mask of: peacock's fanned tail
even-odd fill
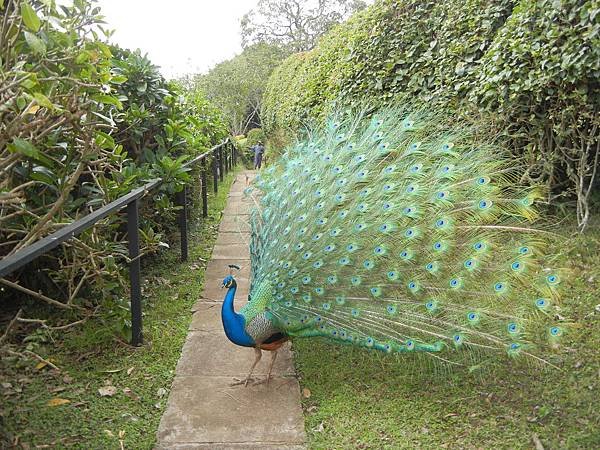
[[[547,268],[551,262],[545,254],[549,233],[531,226],[538,216],[534,203],[544,195],[540,188],[521,185],[522,165],[494,143],[484,142],[477,131],[461,125],[447,126],[434,115],[389,109],[369,118],[342,112],[321,131],[312,132],[310,139],[289,147],[278,163],[260,174],[255,183],[261,194],[253,219],[251,298],[266,306],[272,321],[289,335],[301,337],[323,336],[337,342],[392,352],[478,350],[528,356],[541,362],[564,330],[553,322],[552,309],[558,299],[559,274]]]

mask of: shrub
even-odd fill
[[[74,1],[73,6],[57,7],[54,2],[40,1],[33,2],[9,0],[0,4],[3,20],[0,24],[0,36],[10,37],[8,44],[0,46],[0,249],[0,258],[11,254],[122,195],[152,178],[163,177],[166,181],[153,196],[145,200],[147,209],[154,214],[142,214],[141,235],[144,254],[157,249],[175,211],[170,198],[189,177],[182,164],[187,154],[200,151],[226,135],[226,128],[219,113],[200,95],[183,93],[178,87],[167,84],[149,60],[136,53],[107,46],[98,38],[103,33],[98,9],[85,0]],[[64,309],[79,310],[101,303],[107,305],[124,304],[126,277],[124,266],[115,262],[126,259],[127,250],[124,225],[120,216],[111,217],[10,276],[32,292],[44,291],[45,298],[56,296],[65,302],[47,302]],[[2,290],[0,295],[15,299],[14,291]]]
[[[374,106],[407,101],[417,106],[447,110],[448,114],[478,115],[487,125],[498,128],[516,153],[528,155],[531,165],[529,176],[544,179],[550,186],[551,197],[576,195],[579,225],[584,229],[589,215],[589,199],[593,189],[598,160],[600,128],[598,119],[600,62],[600,42],[599,5],[597,0],[567,0],[559,2],[547,0],[452,0],[444,2],[408,0],[381,0],[325,35],[314,51],[290,56],[271,76],[266,89],[263,114],[265,130],[268,134],[298,132],[306,122],[323,119],[335,104],[346,105],[366,102]]]

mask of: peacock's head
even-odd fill
[[[236,288],[237,286],[237,284],[233,276],[231,275],[227,275],[224,279],[222,283],[222,288]]]

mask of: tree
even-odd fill
[[[287,48],[293,52],[306,51],[312,49],[320,36],[326,32],[334,25],[343,21],[353,13],[366,7],[366,2],[361,0],[259,0],[257,7],[244,15],[241,21],[242,43],[244,47],[261,42],[276,44]]]
[[[287,56],[287,52],[275,45],[260,43],[248,47],[240,54],[231,59],[218,64],[205,75],[198,75],[192,82],[193,88],[204,92],[209,101],[223,111],[229,122],[230,128],[234,134],[243,134],[246,130],[261,125],[259,116],[262,104],[262,97],[268,78],[276,66]]]

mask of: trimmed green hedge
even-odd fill
[[[323,119],[335,104],[347,105],[368,102],[373,106],[407,101],[432,108],[447,108],[448,114],[465,113],[484,117],[485,122],[501,130],[517,153],[529,155],[532,167],[528,175],[548,179],[555,195],[574,191],[578,198],[591,190],[591,172],[599,135],[600,17],[600,2],[596,0],[520,0],[449,0],[444,2],[408,0],[380,0],[324,36],[318,46],[312,51],[291,56],[271,75],[264,98],[263,125],[267,134],[296,133],[306,122]]]

